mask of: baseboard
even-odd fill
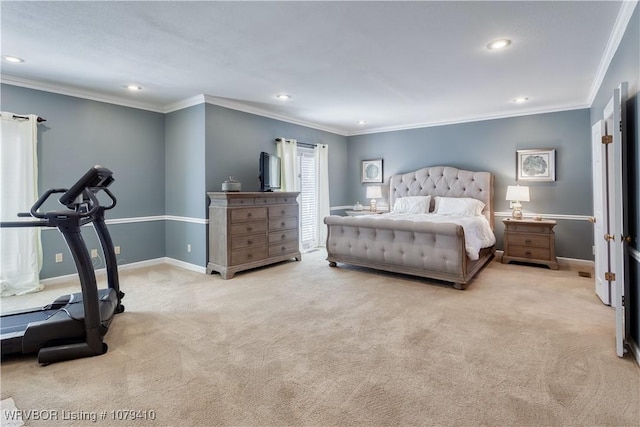
[[[199,273],[206,274],[206,267],[204,267],[179,260],[167,257],[163,258],[164,262],[170,265],[185,269]]]
[[[167,264],[192,271],[200,273],[206,274],[206,267],[204,267],[167,257],[162,257],[143,261],[124,264],[118,264],[118,271],[124,271],[153,266]],[[74,280],[78,280],[78,274],[76,273],[44,279],[39,280],[41,284],[46,286],[64,283]],[[106,268],[95,269],[96,278],[101,278],[106,276]]]
[[[640,349],[633,339],[629,339],[627,343],[631,352],[637,363],[640,367]]]
[[[583,271],[591,273],[593,276],[595,267],[594,266],[594,261],[588,260],[579,259],[563,257],[557,257],[558,264],[560,269],[566,270],[577,271]],[[496,259],[501,262],[502,256],[504,251],[500,250],[496,250]]]

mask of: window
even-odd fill
[[[317,207],[317,198],[315,168],[315,156],[314,149],[298,146],[297,151],[299,178],[300,198],[300,231],[301,235],[300,239],[303,250],[310,249],[316,246],[317,240],[317,229],[316,225]]]

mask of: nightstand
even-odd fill
[[[344,212],[349,216],[357,216],[366,215],[381,214],[384,212],[380,211],[372,212],[367,209],[368,210],[362,210],[360,211],[348,210]]]
[[[506,264],[512,261],[516,261],[546,265],[551,269],[558,270],[558,265],[555,253],[555,234],[553,229],[557,222],[552,220],[530,220],[528,219],[516,220],[508,218],[502,221],[505,225],[504,238],[504,253],[502,257],[502,263]]]

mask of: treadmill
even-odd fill
[[[93,166],[69,189],[49,189],[39,198],[28,213],[19,213],[17,216],[35,218],[31,221],[0,222],[0,228],[23,227],[55,227],[61,232],[73,257],[79,277],[82,292],[61,296],[49,305],[3,314],[1,318],[1,356],[19,353],[25,354],[38,353],[38,362],[44,364],[104,354],[108,348],[103,339],[115,314],[123,312],[125,307],[120,303],[125,294],[120,291],[116,258],[112,241],[104,220],[104,212],[116,206],[117,200],[107,187],[114,181],[111,170],[100,166]],[[92,224],[99,239],[105,259],[108,287],[98,291],[95,273],[89,252],[81,234],[80,226]],[[67,210],[43,212],[38,211],[50,196],[59,193],[63,193],[59,201]],[[111,200],[107,206],[101,205],[97,196],[102,191]]]

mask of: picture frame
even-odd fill
[[[383,159],[373,159],[371,160],[362,160],[361,177],[361,183],[383,183]]]
[[[536,181],[540,182],[551,181],[555,181],[555,149],[529,149],[525,150],[517,150],[517,171],[516,180],[521,181]]]

